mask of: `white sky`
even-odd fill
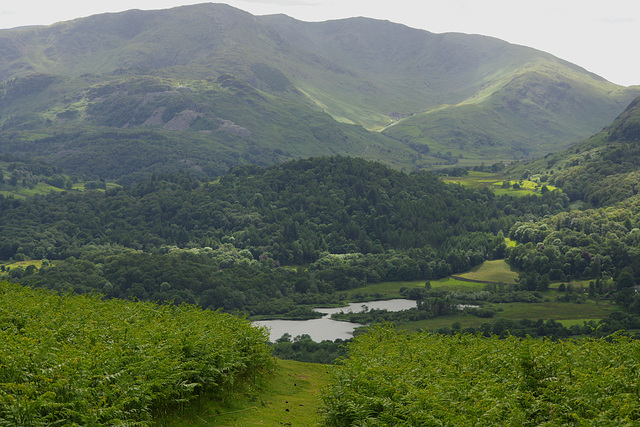
[[[455,32],[493,36],[509,42],[524,45],[548,52],[585,68],[615,83],[627,86],[640,84],[640,55],[637,50],[640,39],[640,0],[250,0],[228,0],[223,2],[256,15],[282,13],[303,21],[321,21],[359,16],[383,19],[436,33]],[[161,9],[200,2],[173,0],[110,0],[106,2],[90,0],[14,0],[0,3],[0,29],[20,26],[52,23],[107,12],[116,12],[131,9]]]

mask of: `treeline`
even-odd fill
[[[45,163],[41,161],[24,159],[8,154],[0,156],[0,189],[6,190],[18,187],[32,188],[40,183],[44,183],[60,189],[71,189],[73,184],[78,178],[76,177],[72,178],[63,173],[60,168]]]
[[[463,334],[479,337],[507,339],[511,337],[524,338],[542,338],[557,341],[572,338],[602,338],[619,333],[628,333],[635,339],[639,338],[640,316],[617,311],[598,321],[584,321],[582,325],[575,324],[568,327],[557,321],[550,319],[515,319],[497,318],[483,323],[477,327],[470,326],[464,327],[458,322],[453,322],[451,326],[446,326],[424,332],[452,336]],[[283,359],[317,363],[334,363],[340,358],[347,356],[347,346],[354,339],[314,342],[307,334],[292,338],[288,333],[271,344],[273,356]],[[383,310],[370,310],[365,313],[356,313],[356,317],[349,314],[334,316],[339,319],[369,324],[356,330],[356,336],[380,325],[400,325],[406,322],[419,319],[419,317],[430,318],[435,316],[425,315],[418,308],[395,312]],[[460,309],[450,305],[442,305],[445,309],[440,315],[456,314],[461,312],[482,317],[493,317],[494,311],[471,308]]]
[[[504,257],[506,247],[502,230],[509,230],[517,220],[555,213],[567,207],[567,197],[556,192],[522,198],[498,197],[488,190],[475,190],[456,185],[446,185],[430,174],[407,174],[364,160],[337,157],[302,160],[263,169],[252,165],[232,170],[217,183],[203,183],[186,174],[157,177],[143,183],[106,191],[70,192],[36,197],[26,200],[0,199],[0,259],[45,259],[52,261],[47,268],[10,271],[11,278],[54,289],[73,289],[79,292],[95,291],[116,297],[194,302],[204,307],[246,311],[252,314],[282,314],[302,300],[317,304],[335,291],[387,280],[434,279],[465,270],[485,260]]]
[[[498,318],[488,322],[484,322],[480,327],[468,327],[462,328],[459,323],[455,323],[450,327],[437,328],[434,333],[445,335],[468,334],[487,337],[497,336],[503,339],[512,336],[522,338],[548,338],[554,340],[565,339],[573,337],[591,337],[598,338],[605,337],[620,331],[637,331],[640,327],[640,315],[621,312],[614,312],[607,317],[598,321],[584,321],[582,325],[576,324],[566,327],[560,322],[550,319],[545,320],[541,319],[534,320],[528,319],[512,319]],[[638,339],[638,334],[634,332],[633,337]]]
[[[4,425],[36,426],[67,425],[152,425],[154,418],[182,408],[185,403],[205,395],[209,398],[222,400],[256,386],[273,368],[267,332],[236,316],[203,310],[194,306],[174,306],[57,294],[6,283],[0,283],[0,398],[0,419]]]
[[[338,339],[333,341],[325,340],[318,342],[313,341],[309,335],[305,334],[293,338],[288,334],[284,334],[282,337],[277,339],[276,342],[271,344],[273,356],[281,359],[315,363],[332,364],[338,359],[346,356],[346,345],[351,339],[346,340]]]

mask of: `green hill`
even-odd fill
[[[401,143],[367,131],[360,126],[338,123],[325,113],[315,110],[294,95],[278,96],[264,92],[229,74],[206,80],[186,80],[145,76],[109,76],[99,80],[92,77],[55,77],[40,73],[15,78],[4,84],[0,105],[6,115],[0,145],[4,153],[42,160],[70,171],[100,178],[127,182],[178,169],[187,169],[196,175],[217,176],[234,166],[246,163],[262,165],[278,163],[287,159],[337,154],[368,157],[399,168],[410,164],[413,151]],[[69,93],[68,97],[60,97],[60,92]]]
[[[163,10],[103,14],[47,26],[0,31],[0,150],[38,158],[75,171],[125,182],[155,173],[185,167],[212,177],[242,163],[270,164],[293,158],[337,154],[367,157],[400,168],[416,169],[446,164],[478,164],[483,161],[508,160],[545,153],[591,134],[615,118],[640,90],[614,85],[576,66],[542,52],[487,37],[458,34],[435,34],[384,21],[359,18],[308,24],[281,15],[257,17],[223,4],[203,4]]]

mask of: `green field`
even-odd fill
[[[591,319],[600,319],[607,316],[614,310],[613,306],[604,304],[596,305],[594,301],[590,301],[581,304],[575,303],[553,302],[534,303],[513,303],[499,304],[493,305],[501,310],[496,316],[497,317],[512,319],[529,319],[533,320],[542,319],[565,320],[590,318]]]
[[[432,289],[441,289],[451,291],[474,291],[483,290],[485,283],[471,282],[457,279],[450,277],[441,279],[426,281],[425,280],[409,281],[382,282],[352,289],[344,293],[345,300],[350,301],[357,301],[365,298],[374,296],[378,299],[402,298],[400,291],[403,288],[423,288],[426,282],[430,283]]]
[[[0,194],[5,197],[14,197],[19,199],[23,199],[29,197],[37,195],[44,195],[48,194],[52,192],[60,192],[65,190],[49,185],[43,182],[41,182],[32,187],[13,186],[5,185],[6,189],[0,190]]]
[[[486,282],[513,284],[518,277],[518,273],[514,270],[503,260],[495,260],[491,261],[486,261],[482,264],[470,270],[469,272],[457,275],[457,277],[465,279]]]
[[[18,261],[14,262],[8,261],[0,261],[0,265],[5,267],[5,271],[0,271],[0,278],[6,278],[11,270],[17,268],[26,269],[29,265],[33,265],[38,269],[42,269],[43,261],[41,260],[28,260],[24,261]],[[49,265],[54,265],[54,263],[50,261]]]
[[[344,293],[345,300],[357,302],[357,301],[376,295],[378,299],[389,299],[402,297],[400,289],[404,287],[409,288],[415,288],[424,287],[426,280],[419,280],[417,281],[405,281],[383,282],[373,284],[362,287],[352,289]]]
[[[469,173],[462,177],[447,177],[444,181],[450,183],[456,183],[473,188],[488,188],[498,195],[502,195],[506,194],[514,196],[522,196],[534,194],[540,194],[544,185],[538,181],[524,180],[514,181],[503,175],[495,173],[476,171],[469,171]],[[551,191],[556,190],[557,188],[546,184],[547,189]],[[504,185],[508,182],[508,186]]]

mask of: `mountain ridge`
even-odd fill
[[[47,26],[0,31],[0,125],[4,131],[25,131],[35,133],[68,127],[96,126],[96,112],[109,102],[119,107],[122,120],[102,116],[100,125],[120,129],[124,127],[146,127],[159,132],[176,115],[191,111],[192,125],[209,119],[209,127],[178,127],[177,132],[208,131],[211,138],[220,138],[212,124],[227,120],[261,138],[249,143],[272,151],[286,145],[278,128],[283,119],[298,136],[293,156],[366,153],[370,144],[363,143],[357,150],[336,142],[330,152],[307,146],[318,138],[305,129],[303,117],[311,118],[334,135],[344,123],[380,132],[368,134],[381,149],[377,157],[404,168],[421,169],[451,164],[468,165],[490,160],[506,162],[559,150],[598,131],[614,119],[640,90],[616,85],[577,66],[543,52],[489,37],[452,33],[436,34],[390,22],[361,17],[307,24],[284,15],[255,16],[227,5],[210,3],[152,11],[137,10],[86,17]],[[133,97],[113,84],[122,79],[160,78],[167,92],[178,90],[187,101],[179,107],[172,96],[159,97],[155,88]],[[211,106],[213,92],[226,90],[215,83],[223,74],[236,76],[235,86],[242,94],[235,103],[228,97],[223,110]],[[113,88],[106,98],[86,96],[109,87]],[[145,119],[124,116],[127,112],[138,116],[146,111]],[[228,166],[248,160],[239,159],[224,163]],[[327,113],[336,123],[327,122],[322,115]],[[305,113],[296,120],[283,118]]]

